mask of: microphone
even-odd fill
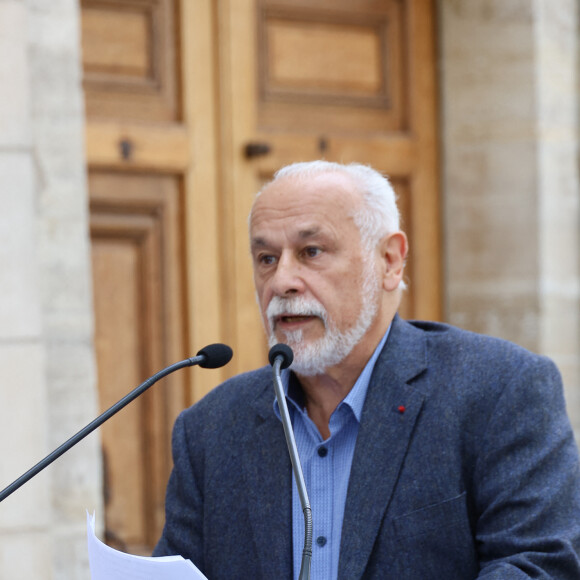
[[[277,359],[280,359],[280,369],[284,369],[289,367],[293,361],[293,352],[291,348],[287,345],[282,343],[278,343],[271,348],[269,352],[268,358],[271,365],[273,366]]]
[[[197,356],[203,359],[198,363],[200,367],[213,369],[223,367],[232,359],[233,353],[232,349],[229,346],[219,343],[208,345],[198,351]],[[193,362],[192,365],[197,363]]]
[[[310,580],[310,572],[312,551],[313,526],[311,509],[298,452],[281,379],[280,370],[289,367],[293,360],[293,351],[287,344],[280,343],[273,346],[269,352],[268,359],[273,368],[273,383],[280,411],[288,449],[305,521],[305,538],[299,580]]]
[[[120,400],[82,429],[8,486],[0,494],[0,502],[10,495],[46,467],[83,439],[107,420],[140,395],[159,380],[177,370],[185,367],[197,365],[203,368],[218,368],[227,364],[233,356],[233,351],[229,346],[217,343],[209,345],[198,351],[197,355],[173,364],[156,373]]]

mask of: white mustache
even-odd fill
[[[291,298],[282,298],[278,296],[274,296],[268,305],[266,313],[271,328],[273,330],[275,318],[284,315],[315,316],[321,319],[326,327],[327,319],[327,313],[324,307],[316,300],[312,298],[299,297]]]

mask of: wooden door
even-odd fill
[[[210,2],[166,0],[83,0],[81,4],[85,102],[87,118],[86,138],[90,200],[96,348],[100,405],[103,411],[161,368],[194,354],[206,344],[220,340],[216,225],[215,163],[213,148],[211,59],[201,63],[197,55],[209,50]],[[220,371],[191,371],[174,372],[100,428],[103,451],[106,540],[115,547],[135,553],[150,553],[161,531],[164,520],[164,493],[171,466],[170,437],[176,414],[221,380]],[[189,34],[181,34],[186,22]]]
[[[434,8],[432,0],[220,0],[217,16],[218,20],[222,154],[221,175],[225,204],[223,209],[225,266],[229,273],[224,306],[231,344],[236,345],[236,370],[245,370],[264,363],[266,348],[251,281],[246,218],[256,191],[280,166],[296,161],[324,158],[331,161],[367,163],[388,175],[399,195],[404,227],[409,236],[411,249],[407,269],[409,288],[400,311],[404,316],[437,319],[441,316],[441,284],[440,231],[438,207],[434,22]]]
[[[439,319],[441,298],[434,75],[433,0],[81,0],[87,127],[86,141],[89,175],[99,392],[103,409],[160,368],[192,354],[209,342],[223,341],[234,347],[234,360],[222,371],[182,371],[102,427],[107,497],[106,523],[110,541],[133,552],[150,551],[162,524],[163,492],[170,466],[170,431],[174,416],[183,406],[195,401],[225,377],[266,363],[267,349],[255,300],[247,238],[247,216],[255,193],[279,166],[295,161],[320,158],[368,163],[389,175],[401,197],[405,228],[411,237],[411,255],[407,269],[410,287],[403,309],[404,315]]]

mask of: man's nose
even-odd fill
[[[294,256],[283,253],[280,257],[272,281],[272,289],[273,293],[279,296],[285,296],[300,293],[304,291],[304,281],[302,277],[302,267]]]

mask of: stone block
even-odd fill
[[[512,22],[519,23],[525,22],[529,23],[533,22],[534,14],[534,5],[527,0],[478,0],[476,3],[471,0],[443,0],[442,5],[445,9],[447,18],[452,17],[462,21],[467,21],[488,22],[491,24],[503,24]]]
[[[469,200],[480,203],[490,198],[495,198],[496,204],[508,199],[520,204],[524,208],[536,204],[537,172],[533,169],[537,162],[537,150],[534,142],[524,141],[514,141],[507,143],[496,141],[491,142],[467,143],[463,142],[449,143],[447,157],[447,166],[445,174],[445,189],[448,201],[447,206],[451,211],[458,203],[461,207]],[[453,219],[452,214],[448,219]]]
[[[449,214],[448,223],[453,225],[446,230],[447,244],[447,270],[452,284],[468,281],[472,284],[501,284],[504,280],[509,283],[512,279],[536,281],[538,270],[538,250],[534,227],[534,206],[526,206],[508,198],[500,199],[496,198],[468,201],[460,206],[457,200]]]
[[[448,2],[442,2],[442,59],[443,114],[446,139],[453,143],[458,140],[477,141],[484,139],[509,140],[533,137],[536,126],[535,75],[534,47],[535,31],[527,2],[503,2],[502,7],[496,2]],[[511,14],[519,17],[504,17],[499,15]]]
[[[0,155],[0,200],[3,208],[0,214],[0,268],[2,279],[0,286],[0,339],[16,339],[41,335],[41,319],[38,286],[38,271],[36,226],[37,226],[34,197],[34,168],[31,156],[24,152],[13,152]]]
[[[532,292],[528,293],[508,292],[506,288],[500,286],[485,294],[473,292],[454,292],[453,297],[449,297],[448,310],[448,319],[450,323],[469,330],[509,340],[538,353],[540,345],[540,320],[537,296]]]
[[[558,292],[554,291],[547,295],[543,295],[541,301],[542,323],[541,327],[542,351],[552,356],[570,357],[577,356],[580,339],[580,324],[578,295],[574,292],[566,293],[564,288]]]
[[[52,578],[51,569],[52,565],[51,558],[51,539],[48,530],[42,529],[38,530],[14,531],[8,533],[0,533],[0,578],[12,580],[19,580],[44,579]]]
[[[29,72],[29,65],[27,57],[27,39],[28,33],[27,8],[25,3],[18,1],[5,1],[0,3],[0,79],[1,95],[0,118],[0,148],[21,148],[30,146],[31,138],[30,115]]]
[[[53,572],[53,580],[65,580],[90,579],[88,553],[86,535],[86,513],[83,508],[80,514],[75,514],[75,518],[77,525],[57,530],[54,535],[53,561],[54,565]]]
[[[48,452],[46,440],[47,428],[47,409],[46,386],[44,377],[45,359],[42,344],[21,342],[14,344],[0,343],[0,384],[4,385],[0,395],[0,423],[3,435],[0,439],[0,485],[3,489],[41,460]],[[45,521],[49,514],[48,503],[50,480],[49,467],[16,491],[3,502],[0,512],[0,531],[7,529],[35,526],[40,522]]]

